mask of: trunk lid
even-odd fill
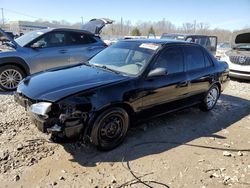
[[[105,25],[110,24],[112,24],[114,21],[110,19],[104,18],[100,18],[102,19],[92,19],[87,23],[83,25],[82,25],[81,29],[88,31],[96,35],[100,35],[101,31]]]

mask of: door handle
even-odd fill
[[[178,88],[182,87],[186,87],[190,84],[189,83],[188,81],[184,81],[179,83],[178,83],[176,87]]]
[[[67,50],[61,49],[63,50],[59,50],[60,53],[67,53]]]

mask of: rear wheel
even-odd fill
[[[126,135],[129,125],[129,118],[128,114],[124,109],[117,107],[115,107],[107,110],[101,113],[97,118],[94,123],[91,135],[91,138],[94,142],[98,149],[103,150],[110,150],[116,147],[123,142],[124,139]]]
[[[12,65],[6,65],[1,67],[0,68],[0,88],[6,91],[11,91],[16,90],[17,87],[20,81],[24,78],[25,74],[24,73],[19,67]]]
[[[213,85],[208,91],[203,100],[201,104],[200,109],[204,111],[208,111],[214,108],[214,106],[215,106],[220,95],[218,86],[217,85]]]

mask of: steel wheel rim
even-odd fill
[[[99,133],[99,137],[103,143],[104,142],[107,143],[119,140],[120,137],[121,139],[122,133],[122,132],[124,124],[123,118],[118,114],[114,114],[112,115],[107,117],[102,121],[101,126]]]
[[[212,108],[215,104],[217,100],[218,94],[218,90],[215,88],[211,89],[208,93],[207,98],[207,104],[208,108]]]
[[[0,84],[6,89],[13,89],[17,88],[18,83],[22,80],[22,76],[20,72],[14,69],[7,69],[3,71],[0,75]]]

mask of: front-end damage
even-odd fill
[[[20,96],[17,92],[15,95],[15,101],[25,107],[31,119],[39,130],[44,133],[50,133],[54,137],[58,137],[62,138],[65,137],[70,138],[80,136],[83,130],[86,125],[89,118],[89,112],[91,109],[91,105],[85,97],[79,96],[75,96],[67,98],[59,102],[36,101],[32,101],[32,100],[24,96]]]

